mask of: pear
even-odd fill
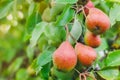
[[[96,35],[89,31],[86,31],[84,39],[85,44],[94,48],[98,47],[99,45],[100,47],[101,41],[100,35]]]
[[[58,48],[59,49],[55,49],[57,50],[53,53],[53,63],[55,67],[59,70],[64,71],[71,71],[75,66],[77,62],[77,56],[74,49],[71,44],[67,41],[63,41],[65,42],[62,42]]]
[[[85,5],[84,10],[86,15],[90,14],[89,13],[89,9],[91,8],[94,8],[94,5],[92,1],[90,0],[89,0],[87,4]]]
[[[105,13],[100,10],[96,8],[90,8],[89,11],[89,13],[86,18],[86,23],[88,30],[90,30],[92,32],[97,35],[100,34],[104,33],[104,32],[110,28],[110,22],[109,18]]]
[[[91,47],[84,45],[80,43],[77,43],[75,46],[75,51],[77,55],[78,59],[81,64],[85,66],[89,66],[92,65],[92,64],[95,60],[97,56],[96,51]]]

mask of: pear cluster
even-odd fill
[[[101,42],[100,35],[106,32],[110,27],[110,22],[109,18],[104,12],[97,8],[95,8],[93,3],[91,2],[93,1],[89,1],[85,6],[84,11],[85,11],[86,19],[86,25],[88,30],[86,32],[84,40],[86,45],[96,48],[96,47],[100,46]]]
[[[81,43],[76,43],[75,48],[75,50],[70,43],[68,42],[70,41],[65,41],[60,44],[60,45],[53,54],[53,63],[56,68],[62,71],[69,71],[73,70],[77,63],[77,59],[82,65],[87,66],[93,65],[92,64],[95,60],[97,56],[96,52],[92,47],[85,45]]]
[[[69,71],[73,70],[77,63],[78,62],[79,62],[84,66],[88,66],[92,65],[95,60],[96,60],[97,56],[97,54],[95,50],[93,49],[97,47],[101,44],[101,41],[100,34],[102,34],[107,30],[109,29],[110,25],[110,21],[107,15],[102,11],[94,7],[93,2],[89,0],[87,4],[85,5],[84,9],[86,16],[86,22],[85,20],[87,28],[84,38],[84,40],[85,44],[80,43],[78,42],[76,43],[74,49],[73,47],[68,40],[65,41],[61,43],[59,47],[54,51],[53,55],[52,59],[53,57],[53,65],[58,69],[64,71]]]

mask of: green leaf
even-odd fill
[[[115,79],[118,75],[119,74],[119,70],[117,68],[113,69],[107,68],[109,69],[102,70],[97,72],[100,76],[106,80],[115,80]]]
[[[102,51],[108,48],[108,45],[106,39],[102,38],[101,41],[102,41],[100,46],[94,49],[97,51]]]
[[[95,78],[94,72],[91,71],[89,75],[91,76],[87,76],[87,80],[93,80],[94,77]],[[89,77],[92,76],[93,78]]]
[[[27,73],[26,69],[19,69],[16,74],[16,79],[14,80],[23,80],[24,77],[24,80],[28,80],[28,76],[29,77]]]
[[[106,1],[100,1],[100,5],[99,6],[104,12],[108,14],[109,12],[109,6]]]
[[[43,66],[52,61],[52,56],[53,52],[55,49],[56,48],[52,48],[52,49],[44,51],[41,53],[40,54],[37,59],[36,58],[32,64],[32,67],[36,72],[37,75],[41,70]]]
[[[105,0],[108,1],[116,3],[120,3],[120,0]]]
[[[74,16],[75,12],[72,8],[71,10],[71,6],[67,5],[65,9],[64,9],[62,13],[58,18],[56,22],[56,25],[63,26],[64,26],[72,20]]]
[[[27,47],[26,54],[27,52],[27,58],[28,56],[30,63],[33,59],[34,55],[34,48],[32,48],[29,44]]]
[[[48,44],[48,38],[44,35],[46,34],[42,34],[39,39],[38,42],[38,46],[41,52],[42,51],[43,51],[47,49],[49,45]]]
[[[32,33],[32,37],[30,39],[30,43],[31,47],[34,47],[36,45],[39,38],[44,31],[44,30],[46,27],[47,23],[45,22],[41,22],[37,24],[34,29]]]
[[[48,80],[49,76],[49,74],[51,67],[51,63],[47,63],[49,64],[44,65],[42,69],[41,70],[40,74],[41,78],[45,79],[43,80]]]
[[[36,24],[41,21],[41,19],[40,14],[38,14],[35,12],[31,14],[27,19],[26,26],[26,30],[29,35],[33,30]]]
[[[58,78],[55,80],[74,80],[72,79],[74,72],[74,70],[67,72],[61,71],[57,69],[54,67],[52,67],[51,70],[51,74],[55,76],[56,77]]]
[[[53,50],[49,51],[45,51],[42,53],[40,55],[37,59],[37,63],[39,66],[43,66],[48,63],[52,60],[52,56]]]
[[[119,74],[117,78],[114,80],[120,80],[120,71]]]
[[[54,4],[50,10],[50,16],[56,18],[57,18],[57,14],[58,16],[64,9],[66,5],[64,4],[55,4],[55,6]]]
[[[56,47],[57,46],[64,40],[65,34],[65,30],[63,26],[59,26],[54,24],[55,23],[49,23],[46,28],[44,32],[45,35],[48,39],[48,44]]]
[[[56,3],[68,4],[69,2],[69,4],[73,4],[77,2],[79,0],[55,0],[55,4]]]
[[[12,73],[11,72],[13,73],[18,70],[21,65],[23,61],[23,57],[20,57],[16,59],[8,68],[8,73]]]
[[[28,15],[25,26],[26,27],[25,30],[25,34],[24,39],[25,41],[29,39],[31,36],[31,34],[36,24],[40,22],[41,20],[41,16],[36,10],[36,5],[33,3],[32,3],[29,8]]]
[[[34,2],[30,4],[28,11],[28,16],[32,15],[35,11],[36,5]]]
[[[116,66],[120,66],[120,50],[116,50],[114,51],[109,53],[107,57],[106,59],[105,57],[105,62],[106,66],[110,67],[109,66],[111,67]]]
[[[82,27],[79,21],[77,20],[79,19],[75,19],[75,22],[74,20],[73,26],[70,32],[73,37],[74,37],[77,41],[82,33]],[[75,43],[75,41],[73,41],[73,40],[70,35],[69,38],[70,43]]]
[[[112,8],[111,7],[109,15],[111,22],[112,27],[116,22],[116,21],[120,21],[119,16],[120,18],[120,10],[119,12],[120,8],[120,4],[114,4]]]
[[[13,6],[14,1],[9,2],[5,3],[5,5],[1,5],[0,8],[0,19],[5,18],[3,17],[7,16],[8,12],[10,11],[12,6]]]
[[[105,59],[101,62],[99,62],[99,67],[100,65],[101,69],[103,69],[107,67],[108,68],[109,67],[113,67],[120,66],[120,57],[119,59],[120,55],[119,52],[120,54],[120,50],[114,50],[116,51],[109,52],[106,58],[103,58]]]
[[[9,62],[13,59],[14,56],[15,58],[16,52],[14,49],[6,47],[7,48],[1,48],[0,51],[1,51],[0,58],[1,56],[0,61],[4,61]],[[8,55],[8,53],[9,53],[9,54]]]

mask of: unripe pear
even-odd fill
[[[91,8],[94,8],[94,5],[91,0],[89,0],[87,4],[85,5],[84,10],[86,15],[90,14],[89,13],[89,9]]]
[[[63,41],[65,42],[62,42],[60,46],[58,48],[53,54],[53,63],[56,68],[63,71],[71,71],[75,66],[77,62],[77,56],[74,49],[71,44],[67,41]]]
[[[75,45],[75,49],[78,59],[82,65],[87,66],[93,65],[92,64],[95,60],[97,56],[96,52],[92,47],[84,45],[80,43],[78,43]]]
[[[100,46],[101,42],[101,40],[100,35],[96,35],[89,31],[86,31],[84,39],[86,45],[90,46],[94,48],[95,48],[99,46]]]
[[[97,35],[100,34],[104,33],[104,32],[110,28],[110,22],[109,18],[105,13],[100,10],[96,8],[90,8],[89,11],[89,13],[86,18],[86,24],[88,29],[92,32]]]

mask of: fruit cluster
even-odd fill
[[[108,17],[105,13],[98,9],[94,7],[94,3],[93,5],[92,1],[90,1],[85,5],[84,12],[85,10],[86,20],[86,25],[88,30],[86,32],[84,40],[85,38],[85,44],[87,45],[95,48],[99,46],[101,42],[100,35],[101,34],[105,32],[105,31],[109,29],[110,25],[110,21]]]
[[[85,20],[87,28],[86,33],[84,38],[85,42],[86,45],[77,42],[75,46],[75,50],[68,40],[65,41],[61,43],[61,44],[58,48],[53,54],[53,63],[56,68],[63,71],[70,71],[76,66],[77,62],[77,59],[82,65],[87,66],[93,65],[92,64],[95,60],[97,56],[96,51],[92,48],[95,48],[99,46],[101,42],[100,35],[101,34],[105,32],[105,31],[109,29],[110,25],[110,21],[108,17],[105,13],[98,9],[94,7],[93,3],[89,0],[87,4],[84,6],[84,10],[86,17],[86,22]]]

